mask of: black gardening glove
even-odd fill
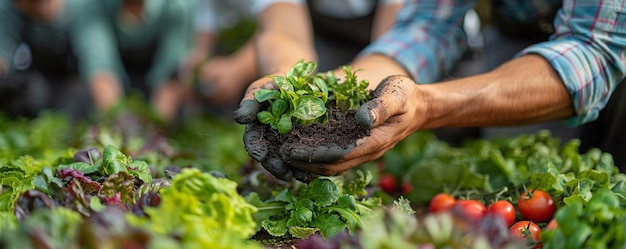
[[[250,156],[255,160],[261,163],[263,167],[277,178],[284,181],[288,181],[294,178],[303,182],[309,182],[316,176],[312,174],[292,167],[283,161],[280,155],[270,155],[268,147],[269,141],[265,139],[259,126],[267,126],[258,122],[256,114],[263,110],[263,105],[252,98],[244,98],[239,107],[234,111],[234,118],[236,122],[246,125],[243,138],[245,148]],[[247,89],[249,93],[251,88]],[[252,96],[252,94],[246,94],[248,95]]]

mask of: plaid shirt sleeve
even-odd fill
[[[599,0],[581,0],[573,1],[566,0],[559,11],[554,23],[555,31],[549,41],[533,45],[522,51],[518,55],[531,54],[539,54],[548,60],[561,78],[569,92],[576,112],[575,116],[567,120],[566,125],[577,126],[595,120],[608,101],[613,91],[626,75],[626,6],[624,0],[605,1]]]
[[[421,83],[431,83],[440,79],[443,75],[451,70],[467,48],[466,37],[462,28],[465,12],[474,6],[474,1],[460,0],[446,0],[430,1],[408,0],[398,13],[396,21],[391,30],[364,49],[358,56],[370,54],[382,54],[394,59],[410,73],[414,80]]]

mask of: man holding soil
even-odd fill
[[[403,139],[415,131],[445,127],[515,126],[553,120],[562,120],[570,126],[602,125],[602,129],[590,128],[594,137],[604,141],[593,145],[613,154],[616,164],[622,171],[626,171],[624,124],[624,87],[621,83],[626,75],[626,6],[625,1],[492,1],[504,21],[513,24],[533,24],[554,14],[553,31],[548,40],[533,44],[522,50],[512,59],[485,73],[439,82],[466,50],[466,40],[462,28],[464,15],[475,3],[461,0],[447,2],[414,0],[407,3],[399,13],[392,29],[364,50],[351,65],[355,68],[363,70],[358,77],[370,80],[375,98],[358,109],[357,118],[361,125],[371,129],[371,136],[358,140],[355,145],[347,149],[331,146],[304,147],[282,152],[281,160],[266,161],[262,155],[254,155],[267,169],[286,168],[298,179],[305,173],[324,175],[334,175],[377,159]],[[235,115],[237,121],[244,124],[254,123],[258,106],[253,98],[255,90],[262,87],[272,87],[272,82],[260,80],[250,86]],[[304,57],[296,57],[278,64],[266,63],[273,68],[284,69]],[[263,142],[244,140],[247,147],[264,147]],[[590,141],[583,131],[583,144]],[[258,46],[264,45],[264,40],[258,39]]]

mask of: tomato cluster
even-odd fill
[[[531,241],[536,244],[535,248],[541,247],[540,238],[541,228],[537,223],[548,223],[544,229],[554,229],[557,225],[556,220],[552,219],[556,209],[554,201],[550,194],[540,189],[534,189],[521,194],[517,203],[517,209],[512,202],[505,200],[499,200],[494,202],[487,206],[482,201],[467,199],[458,199],[451,195],[446,193],[439,193],[432,198],[429,204],[429,211],[432,213],[447,211],[451,211],[462,215],[470,221],[477,221],[488,214],[500,217],[509,228],[509,232],[512,237]],[[518,210],[520,219],[518,219]]]

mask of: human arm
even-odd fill
[[[431,129],[444,127],[522,125],[551,120],[567,119],[576,122],[593,119],[595,112],[602,108],[620,80],[624,78],[624,31],[618,23],[623,23],[623,12],[604,13],[600,10],[613,11],[615,6],[579,1],[575,3],[567,2],[563,5],[569,8],[561,11],[556,22],[557,34],[552,37],[551,41],[533,46],[521,53],[520,56],[485,74],[429,85],[416,85],[407,77],[393,77],[383,81],[377,90],[375,99],[362,106],[357,115],[359,121],[367,127],[372,128],[370,136],[358,141],[354,147],[347,149],[323,147],[285,149],[292,166],[318,174],[333,175],[380,157],[397,143],[416,130]],[[621,21],[605,22],[616,19]]]
[[[241,99],[241,95],[250,83],[259,77],[256,65],[256,55],[254,49],[252,40],[248,40],[244,45],[231,55],[225,56],[214,56],[205,63],[200,70],[200,74],[201,84],[204,84],[209,89],[205,96],[210,103],[217,105],[230,105],[237,104]]]
[[[254,43],[257,56],[259,73],[262,75],[272,75],[286,73],[298,60],[315,61],[317,57],[313,43],[310,19],[307,10],[304,6],[288,3],[278,3],[270,6],[261,13],[259,17],[259,32],[256,34]]]
[[[79,62],[78,66],[81,77],[86,83],[91,94],[94,106],[98,113],[105,113],[122,101],[124,94],[124,87],[122,79],[123,68],[119,54],[117,44],[113,30],[100,3],[95,3],[79,2],[77,8],[77,15],[76,19],[73,23],[70,35],[71,43]]]
[[[179,74],[179,69],[190,50],[193,36],[191,32],[193,19],[192,10],[193,5],[186,1],[183,0],[179,1],[171,1],[167,2],[161,17],[163,20],[167,20],[164,24],[158,27],[157,37],[158,41],[154,59],[146,75],[147,84],[150,86],[151,104],[156,113],[166,122],[170,122],[174,120],[179,109],[182,99],[183,88],[187,87],[186,82],[182,82]]]
[[[407,76],[392,76],[382,81],[374,93],[375,99],[363,105],[357,113],[357,119],[363,127],[370,128],[370,136],[358,140],[355,146],[344,149],[336,146],[304,148],[292,147],[284,150],[285,157],[289,159],[291,166],[320,175],[334,175],[378,158],[415,131],[445,127],[519,125],[554,119],[564,118],[572,115],[571,100],[559,77],[542,57],[534,55],[527,55],[511,61],[488,73],[467,78],[427,85],[417,84]]]
[[[218,18],[218,9],[216,5],[216,0],[201,0],[203,1],[198,1],[195,10],[193,26],[194,35],[193,47],[184,62],[181,68],[181,80],[184,82],[191,82],[198,67],[211,55],[218,37],[219,29],[217,24]]]
[[[315,61],[317,57],[313,43],[312,35],[312,28],[307,10],[303,5],[279,2],[271,5],[263,10],[258,17],[259,23],[258,31],[253,38],[253,46],[256,56],[256,64],[259,75],[284,75],[295,64],[300,60],[311,61]],[[259,111],[260,107],[254,98],[254,92],[260,88],[271,88],[275,87],[270,78],[262,77],[251,84],[247,89],[243,98],[240,103],[240,107],[235,112],[235,120],[242,124],[246,124],[256,121],[256,114]]]
[[[376,9],[374,13],[373,21],[371,31],[371,42],[377,39],[390,29],[394,23],[397,12],[402,8],[404,1],[392,0],[382,0],[378,7]]]

